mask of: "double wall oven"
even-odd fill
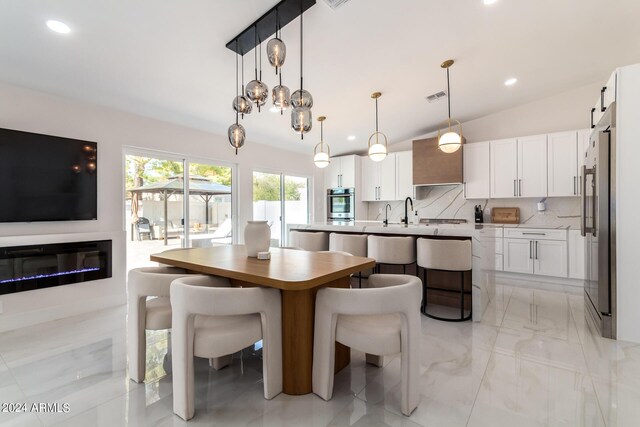
[[[327,190],[327,219],[330,221],[351,221],[355,220],[355,188],[335,188]]]

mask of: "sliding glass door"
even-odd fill
[[[309,178],[279,173],[253,171],[253,220],[267,220],[271,229],[271,247],[287,246],[288,237],[286,232],[288,224],[305,224],[309,222],[310,216],[310,205]]]
[[[127,232],[127,269],[156,265],[149,260],[151,254],[174,248],[211,246],[217,244],[229,244],[233,242],[235,194],[233,190],[235,167],[214,162],[130,149],[125,155],[125,225]]]

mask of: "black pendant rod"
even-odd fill
[[[301,81],[300,88],[300,102],[302,105],[302,101],[303,79],[303,16],[302,3],[301,1],[300,28],[300,77]]]
[[[236,54],[236,68],[235,72],[236,84],[236,103],[239,96],[238,77],[238,54]],[[238,110],[236,107],[236,125],[238,125]]]
[[[257,63],[257,53],[258,49],[257,36],[257,31],[254,32],[255,39],[254,58],[254,66],[255,76],[255,80],[258,80]]]

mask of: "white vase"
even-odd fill
[[[257,257],[257,253],[268,251],[270,246],[270,228],[267,221],[248,221],[244,231],[244,239],[247,255],[249,257]]]

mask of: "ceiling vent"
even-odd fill
[[[325,3],[333,10],[335,10],[342,6],[350,0],[324,0]]]
[[[445,91],[441,91],[434,94],[427,96],[426,98],[429,103],[433,103],[438,101],[446,97],[446,93]]]

